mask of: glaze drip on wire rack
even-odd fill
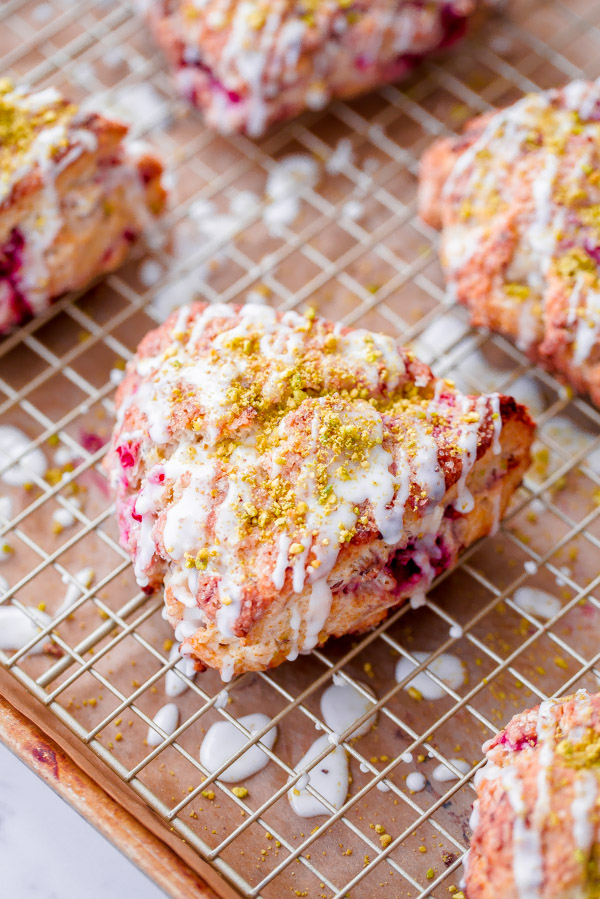
[[[139,797],[162,821],[166,838],[182,837],[187,855],[207,863],[242,897],[444,897],[460,880],[460,860],[468,844],[473,774],[481,759],[481,744],[516,712],[552,695],[597,688],[598,552],[600,545],[600,414],[499,336],[470,331],[465,314],[445,298],[434,233],[415,216],[418,157],[434,137],[457,130],[473,115],[515,100],[522,92],[600,75],[600,10],[589,0],[572,9],[556,0],[513,3],[484,17],[460,48],[422,66],[409,81],[301,118],[259,141],[213,135],[176,95],[149,35],[124,3],[8,0],[0,12],[0,48],[6,74],[39,89],[52,84],[79,101],[90,93],[134,121],[135,136],[149,140],[168,162],[173,201],[166,225],[126,266],[84,295],[60,300],[51,311],[0,344],[0,428],[17,427],[27,440],[9,438],[0,463],[1,608],[21,608],[21,650],[1,650],[1,684],[27,688],[30,715],[69,733],[81,752],[123,796]],[[328,318],[400,336],[441,376],[452,377],[462,390],[507,392],[529,405],[540,426],[533,467],[497,534],[470,549],[455,572],[441,577],[419,610],[404,606],[376,630],[360,638],[339,640],[277,670],[236,678],[226,689],[214,671],[196,675],[174,652],[171,629],[161,617],[162,597],[139,592],[117,532],[100,463],[112,424],[112,393],[140,338],[175,306],[196,297],[212,302],[264,301],[283,310],[314,306]],[[351,779],[346,799],[319,797],[328,814],[306,819],[293,814],[287,794],[290,788],[316,800],[310,780],[294,767],[323,734],[330,738],[314,758],[318,766],[336,744],[345,746]],[[265,765],[236,784],[218,778],[230,760],[205,768],[199,749],[211,725],[225,720],[242,735],[235,758],[262,739]],[[353,687],[362,699],[351,704],[363,713],[341,733],[333,732],[320,700],[332,685]],[[376,715],[375,727],[359,727]]]

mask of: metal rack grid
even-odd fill
[[[444,896],[459,878],[475,768],[464,776],[451,761],[456,754],[477,765],[480,744],[516,711],[550,695],[598,685],[600,655],[592,637],[600,606],[594,594],[600,579],[594,556],[600,546],[600,413],[539,370],[503,338],[470,331],[463,311],[447,303],[435,252],[436,236],[416,218],[414,197],[419,154],[433,137],[458,128],[471,115],[515,98],[521,91],[600,74],[600,5],[592,0],[516,2],[490,16],[468,40],[442,60],[425,64],[403,87],[388,86],[370,97],[302,117],[255,144],[240,136],[225,140],[202,129],[198,117],[175,98],[162,59],[125,3],[8,0],[0,11],[0,50],[8,73],[33,85],[57,84],[77,98],[99,91],[134,115],[134,130],[156,144],[170,164],[174,201],[164,230],[172,237],[145,250],[159,276],[150,283],[141,255],[87,294],[59,301],[48,315],[27,325],[0,345],[0,412],[2,422],[22,428],[51,461],[59,447],[72,459],[11,493],[12,511],[0,505],[7,585],[0,603],[12,603],[30,615],[41,597],[52,619],[40,636],[52,635],[54,655],[29,655],[33,641],[17,653],[0,653],[2,665],[97,757],[245,897],[316,896]],[[214,672],[186,681],[179,729],[153,751],[142,740],[159,705],[169,661],[169,631],[160,616],[162,600],[137,591],[126,554],[119,546],[99,463],[110,427],[115,364],[130,358],[140,337],[172,304],[193,294],[211,301],[243,300],[257,288],[274,305],[292,309],[312,302],[327,316],[394,333],[413,343],[438,374],[452,374],[465,389],[499,389],[531,402],[541,425],[534,466],[497,535],[469,549],[456,572],[442,575],[420,611],[404,607],[359,641],[341,640],[271,672],[236,679],[228,688],[231,712]],[[378,712],[378,727],[360,740],[341,734],[354,778],[347,802],[306,833],[289,812],[285,793],[299,777],[292,767],[318,730],[330,732],[319,712],[317,697],[335,673],[375,702],[361,721]],[[235,716],[265,707],[281,733],[266,768],[248,784],[249,796],[240,798],[227,786],[201,768],[197,752],[205,723],[226,718],[256,743],[268,728],[250,737]],[[350,140],[354,152],[340,170],[303,189],[299,218],[272,236],[264,226],[265,181],[276,160],[293,153],[311,154],[326,164],[340,139]],[[430,673],[446,696],[432,703],[417,702],[392,675],[398,657],[413,659],[416,673],[445,651],[459,654],[470,677],[455,690]],[[513,592],[524,583],[548,588],[561,599],[560,612],[542,621],[515,605]],[[449,785],[432,780],[421,794],[406,789],[405,774],[442,762],[458,775]],[[226,206],[242,188],[262,195],[261,206],[231,225]],[[77,570],[93,566],[95,579],[69,608],[57,613],[65,584],[77,586]],[[220,226],[207,236],[195,222],[205,200],[214,203]],[[52,512],[68,509],[77,523],[61,533],[52,532]],[[393,839],[384,847],[373,825],[383,824]],[[413,654],[420,646],[430,654],[420,665]],[[347,202],[360,203],[361,215],[349,215]],[[15,460],[3,459],[0,479]]]

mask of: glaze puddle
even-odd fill
[[[205,736],[200,749],[200,761],[210,774],[215,771],[234,754],[246,745],[248,738],[230,721],[219,721],[211,726]],[[251,747],[219,775],[219,780],[228,783],[240,781],[250,777],[262,770],[269,761],[269,756],[256,744]],[[263,713],[252,713],[238,719],[240,724],[254,735],[264,728],[271,720]],[[277,728],[273,726],[261,739],[261,743],[269,749],[273,749],[277,736]]]
[[[288,791],[288,798],[295,814],[303,818],[330,814],[326,806],[306,790],[308,783],[326,800],[337,809],[341,808],[347,796],[349,784],[349,769],[346,753],[342,746],[337,746],[319,763],[314,767]],[[324,735],[318,738],[294,767],[294,772],[299,772],[330,745],[328,737]]]
[[[336,734],[343,734],[355,721],[372,708],[372,702],[352,686],[334,677],[334,683],[322,694],[320,703],[322,716],[328,727]],[[352,731],[347,739],[364,736],[376,722],[377,715],[373,714],[365,722]],[[359,684],[375,699],[375,694],[366,684]]]
[[[465,680],[465,669],[459,658],[450,654],[444,653],[433,660],[427,669],[435,675],[452,690],[458,690]],[[430,700],[439,699],[447,695],[443,687],[434,682],[425,671],[418,674],[404,686],[404,691],[415,690],[423,699]],[[396,665],[395,677],[397,682],[401,682],[415,667],[414,663],[405,658],[401,658]],[[429,657],[428,653],[416,651],[412,654],[419,663],[423,662]]]

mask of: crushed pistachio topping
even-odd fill
[[[540,297],[540,274],[544,279],[549,272],[566,282],[565,288],[571,295],[575,285],[597,291],[600,287],[597,253],[600,242],[600,199],[598,167],[600,152],[600,123],[584,111],[593,108],[598,86],[591,84],[576,101],[564,91],[531,94],[494,115],[462,156],[455,175],[450,178],[457,232],[480,228],[486,240],[491,229],[500,224],[507,241],[509,232],[517,237],[513,247],[515,265],[507,265],[504,293],[517,303]],[[473,238],[473,250],[468,250],[464,236],[465,251],[457,254],[457,262],[449,255],[449,265],[460,268],[470,261],[481,241]],[[523,271],[522,282],[509,277],[514,270]],[[522,342],[529,341],[527,325],[523,323]]]
[[[0,82],[0,194],[4,193],[25,168],[36,161],[36,157],[50,158],[68,145],[63,129],[73,118],[77,110],[74,105],[66,103],[56,92],[51,90],[31,95],[17,91],[9,80],[3,78]],[[44,132],[43,142],[39,142],[39,135]]]
[[[516,283],[506,283],[504,286],[504,290],[507,295],[517,300],[525,300],[530,296],[531,290],[527,285]]]
[[[556,748],[556,752],[560,757],[563,764],[576,769],[596,767],[600,765],[600,737],[596,731],[591,728],[586,728],[584,736],[575,742],[572,742],[568,737],[561,739]]]
[[[431,384],[420,387],[404,377],[404,371],[388,371],[375,335],[364,332],[355,347],[358,360],[344,351],[344,342],[309,313],[298,323],[291,359],[261,352],[261,340],[266,336],[260,323],[239,334],[224,331],[218,350],[214,341],[210,354],[211,368],[229,367],[235,371],[218,412],[220,433],[213,450],[222,464],[237,465],[240,448],[250,445],[261,456],[271,460],[271,472],[252,465],[241,476],[254,497],[241,503],[236,513],[244,533],[255,532],[262,539],[267,539],[277,530],[286,527],[292,536],[304,527],[309,507],[305,498],[313,485],[324,517],[334,512],[340,503],[335,484],[349,482],[370,468],[373,449],[392,439],[403,444],[409,457],[418,449],[418,433],[408,420],[420,412],[426,430],[431,434],[435,425],[443,424],[443,416],[437,411],[427,420],[432,393]],[[186,385],[188,366],[181,357],[172,358],[177,351],[178,334],[162,356],[171,369],[176,360],[178,379],[170,384],[169,406],[185,406],[191,432],[201,436],[206,424],[201,392]],[[205,571],[218,551],[204,547],[196,553],[185,553],[185,567]],[[302,554],[306,548],[301,539],[293,539],[288,551],[292,556]],[[340,527],[339,542],[350,542],[357,529]],[[283,419],[290,421],[290,428],[280,428]],[[296,411],[302,416],[297,422],[290,418]],[[465,415],[466,423],[479,420]],[[375,372],[377,383],[368,382]],[[387,422],[382,429],[382,414]],[[310,441],[306,432],[312,430]]]
[[[121,408],[121,463],[129,475],[134,456],[125,438],[131,413],[145,420],[144,466],[148,475],[136,498],[135,520],[140,522],[136,576],[141,585],[156,543],[151,526],[157,507],[167,508],[156,544],[167,565],[166,586],[174,599],[192,608],[199,583],[208,585],[220,633],[231,637],[247,604],[243,590],[260,580],[262,594],[280,591],[286,584],[296,592],[326,579],[343,547],[370,531],[392,546],[406,538],[404,511],[440,503],[447,491],[438,456],[441,436],[446,457],[471,470],[483,422],[481,401],[459,398],[452,384],[436,384],[425,371],[420,376],[411,372],[412,357],[388,337],[358,330],[345,333],[310,312],[304,315],[289,312],[279,318],[271,307],[248,303],[237,313],[230,306],[209,307],[193,314],[183,306],[156,355],[132,361],[141,381],[132,404]],[[321,628],[316,613],[309,626],[303,621],[302,648],[316,644]],[[327,586],[319,608],[327,609]],[[139,419],[132,429],[139,435]]]
[[[598,280],[596,263],[584,250],[578,247],[573,247],[558,258],[555,264],[557,272],[566,280],[573,281],[581,274],[593,275],[596,282]]]

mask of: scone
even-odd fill
[[[110,120],[97,113],[84,114],[52,87],[34,94],[13,86],[8,80],[0,80],[0,334],[47,308],[55,298],[69,290],[81,288],[97,276],[119,267],[134,240],[163,209],[166,195],[161,184],[162,165],[144,146],[124,141],[128,128],[123,122]]]
[[[562,89],[526,96],[509,108],[472,120],[462,137],[438,140],[424,156],[421,169],[420,206],[423,219],[442,230],[441,256],[451,293],[470,310],[473,323],[507,334],[534,359],[572,384],[576,390],[589,393],[596,404],[600,404],[600,84],[576,81]]]
[[[204,111],[207,124],[223,133],[242,132],[257,138],[273,123],[292,118],[305,109],[321,109],[333,98],[350,97],[398,79],[413,69],[421,57],[456,40],[463,33],[467,17],[472,13],[478,0],[435,0],[426,4],[416,0],[359,0],[355,2],[300,0],[251,0],[228,2],[221,0],[139,0],[159,46],[165,51],[181,94]]]
[[[476,775],[478,795],[471,820],[474,833],[465,865],[465,899],[497,899],[501,897],[532,899],[594,899],[600,895],[600,697],[580,691],[575,695],[542,703],[538,708],[518,714],[499,735],[484,746],[489,763]]]
[[[308,314],[278,313],[265,305],[194,305],[183,307],[143,339],[116,396],[117,421],[105,463],[115,493],[122,544],[133,557],[138,584],[149,591],[165,587],[166,614],[186,652],[229,679],[234,673],[264,669],[308,651],[329,637],[370,629],[407,597],[421,598],[436,575],[455,564],[460,550],[494,529],[527,466],[534,427],[525,408],[506,396],[466,397],[449,382],[434,379],[429,368],[387,336],[363,330],[350,330]]]

